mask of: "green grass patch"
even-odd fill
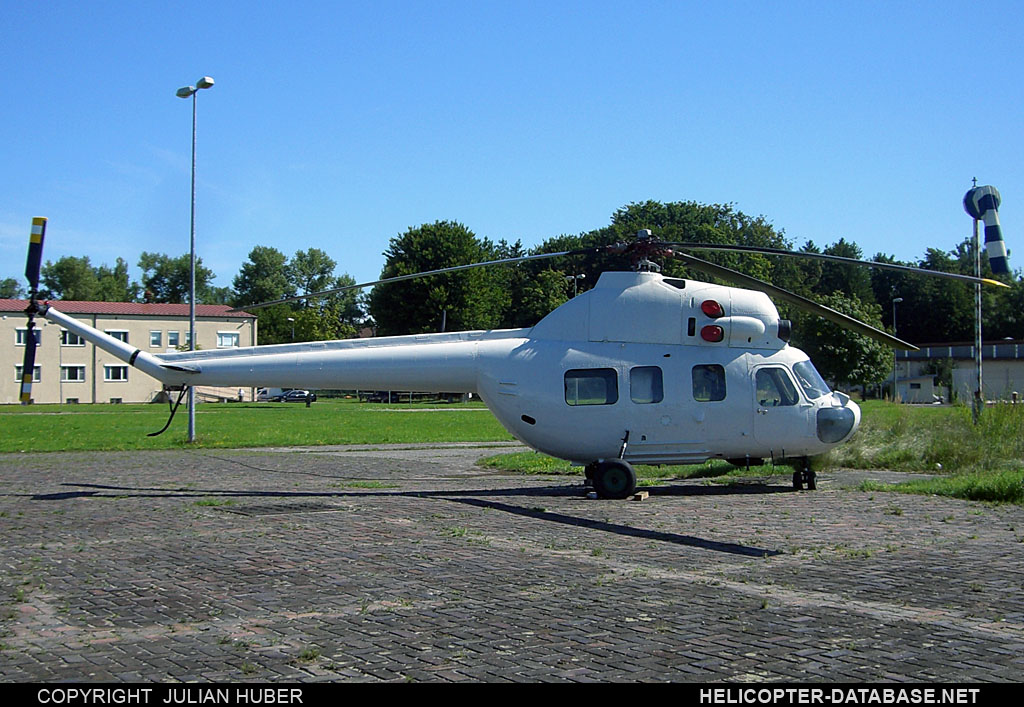
[[[196,406],[197,447],[209,448],[349,444],[426,443],[505,441],[513,439],[487,409],[478,404],[424,405],[382,405],[326,400],[311,405],[279,403],[207,403]],[[0,406],[0,452],[170,449],[187,447],[187,410],[180,408],[170,428],[160,437],[146,437],[164,426],[169,411],[166,405],[145,404],[101,405],[64,405]]]
[[[964,406],[916,406],[900,405],[879,401],[868,401],[862,405],[863,415],[862,424],[852,441],[833,450],[818,461],[818,468],[837,467],[949,473],[1010,470],[1024,466],[1024,405],[997,405],[984,409],[978,426],[973,424],[971,410]]]
[[[861,484],[860,489],[864,491],[890,491],[913,494],[934,495],[994,503],[1005,503],[1024,505],[1024,469],[998,471],[982,471],[928,479],[920,479],[894,484],[889,484],[867,481]]]

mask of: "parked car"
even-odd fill
[[[296,402],[305,403],[309,398],[309,402],[313,402],[317,399],[315,394],[310,393],[310,391],[299,389],[294,389],[285,392],[282,398],[282,402]]]
[[[285,391],[281,388],[260,388],[257,393],[257,402],[281,402]]]

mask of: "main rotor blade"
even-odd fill
[[[789,291],[731,269],[720,266],[687,254],[675,253],[685,264],[694,269],[742,286],[764,292],[774,299],[781,300],[892,347],[904,350],[915,351],[919,348],[854,318]]]
[[[598,253],[609,248],[607,245],[559,252],[516,257],[449,267],[416,273],[391,277],[368,282],[344,286],[314,293],[304,294],[256,304],[237,307],[228,311],[234,312],[248,311],[284,303],[326,296],[350,290],[360,289],[377,285],[414,279],[440,274],[450,273],[488,266],[501,265],[566,256]]]
[[[868,261],[840,256],[800,251],[791,251],[764,247],[724,244],[674,242],[664,244],[677,248],[692,250],[713,250],[735,252],[753,253],[824,260],[853,265],[857,265],[926,275],[1005,287],[1009,286],[997,280],[985,278],[976,278],[972,276],[925,269],[916,267],[876,261]]]

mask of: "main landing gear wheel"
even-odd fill
[[[624,499],[634,494],[637,480],[633,467],[627,462],[618,459],[601,461],[589,466],[593,469],[593,478],[594,488],[600,498],[613,499]]]
[[[807,490],[816,490],[816,473],[810,469],[810,466],[806,459],[794,470],[792,481],[794,490],[801,490],[806,486]]]

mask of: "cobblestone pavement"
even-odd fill
[[[473,466],[476,458],[503,450],[462,445],[442,448],[319,448],[312,450],[187,451],[0,455],[0,612],[0,680],[646,681],[880,680],[1018,681],[1024,672],[1024,509],[925,497],[860,492],[846,487],[852,471],[824,475],[817,492],[793,492],[779,479],[726,488],[694,481],[655,487],[646,502],[587,500],[576,478],[507,476]]]

